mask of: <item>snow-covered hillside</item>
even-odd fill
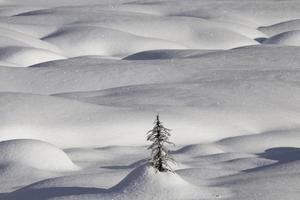
[[[299,199],[300,145],[300,1],[294,0],[98,0],[0,0],[0,199],[8,200],[85,199],[193,199],[272,200],[276,199],[293,200]],[[174,168],[176,173],[157,174],[146,163],[149,156],[145,134],[151,127],[157,112],[161,117],[163,122],[173,130],[171,140],[178,145],[171,150],[178,163]]]

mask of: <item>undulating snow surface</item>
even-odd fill
[[[300,1],[294,0],[100,0],[0,0],[0,199],[7,200],[111,199],[120,200],[228,199],[233,200],[298,200],[300,196]],[[170,149],[178,164],[172,166],[176,173],[158,173],[146,163],[150,153],[146,148],[145,133],[151,128],[156,113],[160,113],[164,126],[173,129],[171,140],[178,145]]]

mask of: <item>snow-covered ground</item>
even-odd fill
[[[0,200],[49,200],[80,199],[151,200],[173,199],[290,200],[300,200],[300,0],[0,0]],[[158,112],[165,126],[173,130],[171,140],[178,145],[170,149],[178,164],[173,166],[175,173],[157,173],[146,163],[151,153],[146,148],[146,132],[152,128],[154,117]]]

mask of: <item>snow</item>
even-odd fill
[[[22,139],[18,140],[9,140],[0,142],[0,160],[2,165],[10,165],[19,164],[38,169],[54,171],[59,171],[76,170],[79,168],[75,165],[74,165],[67,155],[61,150],[52,145],[46,143],[41,141],[27,139]],[[59,160],[59,162],[56,161]]]
[[[55,45],[59,47],[68,57],[72,57],[88,55],[98,55],[116,57],[123,57],[132,53],[146,50],[151,49],[165,48],[166,49],[185,49],[186,47],[182,45],[172,42],[165,40],[153,38],[145,38],[131,34],[111,29],[89,26],[77,26],[71,27],[63,28],[41,39]],[[75,41],[79,41],[75,43]]]
[[[279,1],[273,0],[230,1],[226,0],[136,0],[0,0],[0,199],[8,200],[93,199],[158,199],[193,199],[272,200],[277,199],[294,200],[299,198],[300,100],[300,49],[299,45],[300,5],[298,0]],[[154,117],[159,113],[164,126],[172,129],[170,140],[177,145],[170,149],[178,164],[172,166],[176,173],[156,173],[147,163],[151,153],[147,150],[146,132],[153,126]]]
[[[281,33],[295,30],[299,30],[300,26],[300,20],[298,19],[293,19],[295,20],[286,21],[275,24],[274,25],[258,27],[260,28],[258,29],[270,36],[273,36]]]
[[[63,173],[73,172],[81,169],[73,163],[70,159],[65,152],[51,144],[41,141],[29,139],[17,139],[15,140],[8,140],[0,142],[0,176],[1,180],[5,180],[1,186],[1,192],[10,191],[24,186],[29,184],[33,182],[52,177],[59,176]]]
[[[64,59],[67,58],[62,56],[46,50],[36,48],[26,47],[21,47],[12,46],[8,47],[5,47],[0,49],[0,59],[6,62],[14,64],[17,67],[25,67],[39,63],[41,63],[56,60]]]
[[[290,31],[281,33],[270,38],[264,41],[265,44],[273,44],[282,45],[299,46],[300,44],[299,40],[300,38],[300,31],[298,30],[293,30],[295,31]]]

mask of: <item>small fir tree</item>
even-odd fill
[[[169,153],[168,149],[166,148],[166,144],[170,144],[174,145],[173,143],[169,141],[169,137],[171,136],[170,132],[171,130],[164,127],[161,122],[158,114],[154,123],[155,125],[152,130],[148,131],[147,136],[147,140],[152,142],[152,144],[147,148],[152,150],[151,155],[150,163],[154,168],[160,172],[170,171],[173,172],[169,164],[169,162],[175,162],[171,155]]]

